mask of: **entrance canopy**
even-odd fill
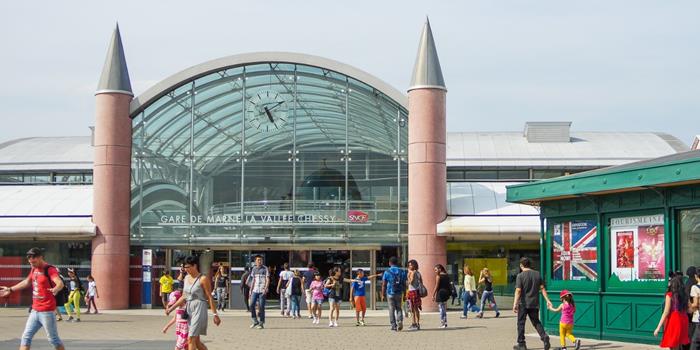
[[[0,239],[37,239],[41,240],[52,239],[87,239],[95,236],[95,226],[92,222],[92,186],[74,185],[76,186],[0,186]]]

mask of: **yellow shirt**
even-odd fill
[[[163,293],[171,293],[174,280],[173,279],[170,275],[164,275],[159,279],[160,287],[160,292]]]

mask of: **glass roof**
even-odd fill
[[[223,166],[243,153],[263,157],[267,154],[291,152],[292,149],[311,150],[315,148],[365,149],[382,154],[397,154],[397,148],[406,150],[407,138],[399,136],[399,126],[406,127],[407,111],[401,104],[377,89],[351,77],[331,70],[303,64],[267,62],[225,68],[203,76],[184,81],[147,105],[133,119],[134,145],[148,158],[167,158],[169,165],[188,167],[191,160],[195,171],[204,175],[211,175],[224,170]]]

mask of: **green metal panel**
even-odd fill
[[[647,343],[651,344],[659,342],[659,338],[653,337],[653,332],[658,322],[663,310],[663,296],[623,295],[604,295],[602,305],[602,318],[603,322],[602,327],[601,338],[605,339],[626,341],[640,343]]]

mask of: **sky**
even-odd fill
[[[169,76],[194,65],[225,56],[258,51],[290,51],[322,56],[348,64],[374,75],[404,93],[409,85],[422,25],[429,16],[447,88],[447,131],[522,131],[526,121],[572,121],[572,131],[652,131],[672,134],[688,145],[700,131],[700,32],[698,1],[491,1],[313,1],[121,1],[114,5],[107,1],[0,1],[0,95],[1,115],[0,142],[23,137],[89,135],[89,126],[94,124],[94,95],[115,23],[119,22],[132,86],[136,95]]]

